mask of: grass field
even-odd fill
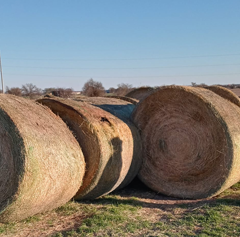
[[[34,216],[18,223],[0,224],[0,236],[44,236],[63,237],[67,236],[71,237],[80,236],[156,236],[222,236],[240,236],[240,184],[238,183],[217,197],[212,199],[200,200],[181,200],[164,196],[156,193],[150,190],[138,181],[136,180],[131,185],[124,189],[93,201],[75,202],[72,201],[59,208],[47,213]]]

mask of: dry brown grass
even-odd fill
[[[133,114],[133,119],[135,123],[141,131],[143,147],[143,165],[140,171],[139,176],[143,182],[154,190],[167,195],[184,198],[190,198],[194,199],[210,197],[218,194],[232,185],[239,181],[240,177],[240,156],[239,141],[240,128],[239,124],[240,118],[240,111],[238,107],[209,90],[201,88],[174,86],[167,86],[154,91],[144,100],[139,103]]]
[[[140,157],[141,146],[137,130],[134,125],[124,122],[118,118],[107,112],[86,102],[75,101],[71,100],[51,99],[43,98],[39,102],[49,107],[54,113],[59,115],[67,124],[74,133],[83,151],[87,166],[83,184],[77,193],[74,199],[92,199],[106,194],[117,188],[123,181],[127,183],[131,181],[137,173],[140,166],[141,156]],[[131,170],[133,174],[129,174],[129,170],[133,162],[135,170]],[[102,100],[107,98],[98,98],[98,102]]]
[[[0,135],[1,139],[0,148],[0,213],[1,211],[0,220],[2,222],[20,220],[40,212],[44,212],[60,206],[70,200],[74,195],[80,186],[85,169],[85,163],[81,149],[74,137],[67,127],[60,118],[53,114],[50,110],[31,101],[23,98],[10,95],[4,95],[0,94]]]

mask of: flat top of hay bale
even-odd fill
[[[142,100],[143,99],[153,90],[155,89],[151,87],[142,87],[135,89],[130,92],[124,96],[132,98],[139,100]]]
[[[135,105],[140,101],[138,100],[130,97],[124,96],[120,96],[114,95],[108,96],[110,95],[106,96],[106,98],[114,98],[129,102]]]
[[[240,125],[239,127],[240,110],[233,104],[209,90],[200,88],[173,86],[163,87],[153,92],[144,100],[139,103],[133,113],[133,120],[141,131],[143,143],[143,153],[144,155],[143,164],[140,174],[141,179],[150,187],[159,192],[169,195],[186,198],[202,198],[215,195],[225,189],[232,185],[240,179],[239,172],[235,172],[240,168],[240,163],[237,159],[240,154],[240,150],[236,144],[239,144]]]
[[[135,107],[135,105],[130,102],[124,100],[116,99],[118,98],[99,97],[86,97],[83,99],[77,101],[80,101],[89,103],[106,111],[112,114],[125,122],[127,122],[130,118],[130,116],[132,112]]]

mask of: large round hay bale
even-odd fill
[[[212,91],[225,99],[226,99],[240,107],[240,101],[238,96],[230,90],[224,87],[215,85],[211,85],[213,86],[206,86],[203,88],[208,89]]]
[[[85,164],[82,152],[80,147],[76,140],[63,121],[48,109],[29,100],[14,96],[0,94],[0,101],[0,168],[0,222],[17,221],[38,213],[48,211],[65,203],[71,199],[80,187],[85,170]]]
[[[86,98],[82,98],[82,100],[102,109],[112,114],[117,117],[124,123],[128,126],[131,131],[132,135],[132,137],[128,139],[133,139],[134,145],[134,150],[132,159],[132,163],[127,175],[123,181],[117,189],[119,189],[123,188],[129,184],[136,176],[137,175],[140,168],[142,162],[141,149],[141,145],[139,132],[135,126],[131,121],[131,115],[135,107],[135,103],[129,100],[123,100],[118,98],[98,97],[84,97]]]
[[[132,98],[139,100],[142,100],[150,94],[154,89],[155,88],[149,87],[140,87],[131,91],[124,96]]]
[[[114,190],[122,184],[122,182],[127,182],[126,177],[133,180],[132,176],[137,174],[141,164],[140,154],[141,150],[138,132],[136,128],[133,124],[124,122],[115,116],[105,111],[86,102],[60,99],[49,99],[45,98],[38,101],[49,107],[52,111],[60,116],[74,133],[79,143],[82,148],[86,163],[86,173],[82,184],[74,199],[92,199],[106,194]],[[128,176],[129,170],[133,162],[135,162],[135,170]]]
[[[224,99],[210,90],[200,88],[176,86],[166,86],[155,91],[144,100],[140,102],[133,113],[132,117],[135,123],[141,131],[143,147],[143,164],[139,173],[139,177],[146,185],[160,193],[176,197],[196,199],[210,197],[218,194],[240,180],[240,117],[240,109],[234,104]]]

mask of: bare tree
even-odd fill
[[[51,94],[55,96],[66,98],[68,98],[72,95],[73,91],[73,89],[71,88],[45,88],[43,91],[43,93],[44,95]]]
[[[103,96],[105,94],[105,90],[101,82],[93,81],[95,80],[91,79],[87,81],[84,85],[82,89],[82,93],[87,96],[92,97]]]
[[[22,92],[21,88],[17,87],[15,87],[9,88],[7,85],[6,89],[6,93],[9,94],[10,94],[18,96],[22,96]]]
[[[52,93],[55,97],[56,96],[64,98],[68,98],[72,95],[73,89],[71,88],[57,88],[56,90],[52,91]]]
[[[125,95],[133,89],[132,85],[123,83],[119,84],[118,83],[118,87],[115,91],[116,94],[120,96],[124,96]]]
[[[114,87],[110,87],[109,90],[110,93],[114,94],[116,90]]]
[[[29,84],[22,85],[22,92],[23,96],[26,96],[30,98],[30,99],[34,99],[33,98],[42,94],[42,90],[35,85],[31,84],[33,83],[27,83]]]
[[[52,92],[57,90],[57,88],[45,88],[43,91],[43,93],[44,95],[52,93]]]

